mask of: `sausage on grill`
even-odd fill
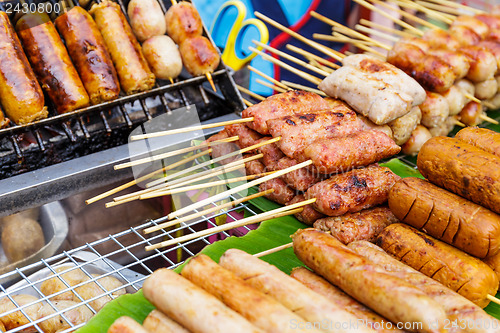
[[[289,187],[281,178],[275,178],[260,184],[259,189],[260,193],[273,188],[274,191],[266,195],[267,198],[273,201],[283,205],[293,199],[296,194],[296,192]]]
[[[313,170],[310,170],[306,168],[302,168],[288,173],[280,177],[284,182],[292,188],[301,191],[306,191],[310,187],[320,181],[321,179],[318,173]],[[274,164],[272,165],[271,170],[276,171],[281,170],[297,165],[298,163],[297,161],[288,157],[283,157]]]
[[[142,49],[118,4],[112,1],[105,0],[98,4],[94,4],[89,12],[94,19],[103,37],[106,46],[117,71],[121,86],[125,93],[128,95],[152,89],[155,83],[155,76],[151,71],[143,54]]]
[[[130,19],[132,29],[135,35],[141,43],[154,36],[161,36],[165,34],[167,30],[165,18],[158,0],[131,0],[128,5],[127,12]]]
[[[117,98],[120,92],[120,87],[116,71],[114,67],[110,56],[106,48],[103,38],[91,16],[81,6],[76,6],[64,13],[55,20],[56,27],[61,34],[66,43],[71,58],[77,70],[88,93],[92,104],[97,104]]]
[[[324,217],[324,215],[315,210],[311,204],[304,206],[303,207],[303,211],[294,215],[298,220],[308,225],[313,225],[314,222],[319,219],[323,217]],[[287,201],[287,205],[291,205],[296,203],[301,202],[306,200],[303,194],[297,194],[293,199],[288,202]]]
[[[197,36],[185,40],[181,43],[179,48],[184,66],[189,73],[194,76],[201,76],[215,71],[218,66],[220,61],[220,57],[218,52],[209,39],[203,36]]]
[[[45,102],[43,92],[39,84],[24,52],[18,37],[5,12],[0,12],[0,87],[0,101],[7,116],[16,124],[24,124],[47,117],[48,113],[44,104]],[[8,124],[8,120],[4,118],[3,112],[0,112],[0,129]]]
[[[182,60],[178,47],[172,40],[171,38],[165,35],[160,36],[155,36],[148,39],[143,43],[142,47],[145,58],[146,58],[151,69],[157,78],[164,80],[172,80],[180,75],[183,67]]]
[[[194,6],[190,2],[183,1],[171,6],[168,10],[165,16],[165,20],[167,25],[167,34],[179,45],[185,40],[192,37],[201,36],[203,29],[202,20]]]
[[[401,145],[409,140],[413,131],[421,121],[422,117],[422,113],[419,107],[413,107],[410,112],[403,116],[396,119],[388,124],[393,134],[392,137],[397,145]]]
[[[405,155],[417,155],[424,143],[432,137],[432,135],[429,130],[425,127],[421,125],[417,125],[415,129],[411,134],[410,138],[402,145],[401,150]]]
[[[88,106],[90,103],[89,97],[79,76],[77,71],[73,65],[66,49],[55,27],[46,14],[37,13],[35,14],[26,14],[17,21],[16,26],[16,30],[22,43],[34,71],[41,85],[53,102],[58,113],[64,113]]]
[[[440,94],[428,91],[426,100],[424,102],[420,107],[422,115],[421,124],[429,128],[435,127],[444,122],[449,115],[449,106],[447,100]]]

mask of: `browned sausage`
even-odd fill
[[[497,254],[483,259],[483,261],[491,268],[492,268],[497,275],[497,276],[500,280],[500,253]]]
[[[39,84],[24,52],[18,37],[5,12],[0,12],[0,43],[3,47],[0,47],[0,85],[0,101],[8,117],[17,124],[25,124],[40,119],[46,118],[48,114],[45,104],[43,92]],[[8,122],[1,112],[0,121],[0,128],[5,126]]]
[[[410,266],[428,276],[440,282],[483,308],[488,305],[489,301],[486,295],[495,295],[499,285],[499,280],[493,270],[480,260],[465,253],[449,245],[404,224],[396,223],[387,227],[377,238],[377,244],[388,253]]]
[[[122,89],[128,95],[152,89],[155,83],[155,76],[151,71],[143,54],[142,49],[118,4],[109,0],[105,0],[98,4],[94,4],[89,12],[93,17],[98,28],[101,33],[108,51],[115,66]]]
[[[298,258],[311,269],[332,283],[357,300],[393,322],[401,322],[422,323],[419,332],[441,332],[446,318],[446,314],[440,304],[433,300],[420,290],[403,280],[388,274],[380,267],[352,251],[335,238],[323,232],[313,229],[304,229],[298,231],[292,236],[294,251]]]
[[[9,119],[7,118],[5,118],[3,110],[0,107],[0,128],[2,128],[8,125],[9,123]]]
[[[114,67],[109,54],[105,46],[103,38],[91,16],[82,7],[76,6],[58,17],[55,21],[56,26],[64,39],[68,48],[70,56],[78,72],[89,95],[92,104],[97,104],[117,98],[120,91],[120,87],[116,71]]]
[[[263,183],[258,187],[261,192],[271,189],[275,190],[271,193],[266,195],[267,198],[273,201],[283,205],[293,199],[296,193],[280,178],[276,178],[270,180]]]
[[[171,6],[166,13],[165,18],[167,25],[167,34],[179,45],[185,40],[192,37],[201,36],[203,29],[202,21],[197,11],[192,4],[186,1],[183,1]]]
[[[319,219],[314,223],[314,227],[319,230],[328,232],[339,240],[345,244],[360,240],[375,241],[380,232],[387,226],[398,221],[398,220],[387,206],[383,206],[364,210],[356,213],[351,213],[336,217],[328,217]]]
[[[482,128],[472,127],[468,127],[461,130],[457,133],[455,137],[470,144],[482,149],[499,157],[500,157],[500,134],[494,131],[488,129]]]
[[[287,173],[281,177],[286,184],[290,186],[290,187],[299,191],[306,191],[307,189],[321,180],[321,178],[319,174],[306,168],[302,168],[297,170]],[[282,170],[296,165],[299,163],[295,160],[285,156],[272,165],[271,171],[275,171]]]
[[[415,178],[404,178],[394,185],[389,194],[389,206],[396,217],[400,220],[438,239],[456,247],[474,256],[481,258],[496,254],[500,251],[500,216],[484,208],[421,179]]]
[[[35,14],[28,14],[19,19],[16,24],[16,30],[36,75],[43,88],[47,93],[55,105],[58,113],[64,113],[88,106],[90,103],[89,97],[64,45],[55,27],[51,21],[48,15],[37,13]]]
[[[203,36],[196,36],[185,40],[181,43],[179,48],[184,66],[189,73],[194,76],[201,76],[215,71],[220,62],[220,57],[218,52],[209,39]]]
[[[461,122],[468,126],[475,126],[479,124],[484,121],[480,118],[481,113],[482,115],[483,113],[483,105],[474,101],[469,101],[464,107],[459,114],[458,117]]]
[[[312,225],[315,221],[323,217],[324,217],[324,215],[315,210],[311,204],[308,205],[304,206],[303,207],[303,211],[294,215],[298,220],[308,225]],[[306,200],[303,194],[298,194],[300,195],[296,195],[293,199],[286,203],[287,205],[291,205],[296,203],[301,202]]]
[[[417,166],[422,175],[430,181],[440,187],[445,188],[461,196],[493,211],[500,214],[500,158],[455,138],[441,137],[434,137],[424,144],[417,158]]]
[[[121,316],[113,322],[113,323],[109,328],[107,332],[108,333],[148,333],[148,331],[140,324],[137,321],[130,317],[126,316]]]

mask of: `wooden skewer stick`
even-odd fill
[[[358,22],[361,24],[368,27],[374,28],[378,30],[387,32],[404,38],[414,37],[414,35],[406,32],[395,29],[373,22],[369,21],[365,19],[362,19]]]
[[[353,37],[348,37],[337,32],[334,32],[333,35],[320,34],[316,33],[313,34],[313,38],[321,40],[325,40],[334,42],[345,43],[355,42],[359,44],[369,45],[373,45],[373,43],[371,42],[366,41],[352,38]]]
[[[348,33],[353,37],[354,37],[367,41],[373,42],[373,44],[379,47],[384,48],[385,44],[382,43],[366,36],[337,22],[326,17],[313,11],[310,12],[311,16],[332,26],[336,28],[341,29],[345,32],[343,33]]]
[[[488,109],[493,110],[497,109],[499,108],[490,102],[486,101],[482,101],[482,104],[488,108]]]
[[[131,141],[133,141],[163,136],[175,134],[184,133],[201,130],[219,127],[233,124],[237,124],[249,122],[253,121],[253,117],[247,117],[249,118],[244,118],[233,120],[203,125],[181,128],[172,130],[149,133],[138,135],[131,136]]]
[[[384,59],[385,59],[385,55],[370,47],[362,43],[359,43],[354,39],[347,37],[346,37],[345,41],[365,51],[373,54]],[[328,35],[323,35],[313,34],[313,37],[317,39],[329,40],[336,38]]]
[[[446,0],[426,0],[428,1],[436,3],[442,5],[456,8],[465,10],[470,11],[476,14],[483,14],[486,12],[485,11],[468,6],[452,1]]]
[[[471,94],[465,93],[464,96],[468,99],[475,102],[483,105],[491,109],[495,109],[495,106],[485,101],[482,101]],[[478,117],[481,119],[488,122],[498,125],[499,123],[498,121],[494,119],[487,116],[487,115],[482,114]]]
[[[293,242],[290,242],[290,243],[279,246],[253,255],[253,256],[258,258],[264,256],[281,251],[282,250],[293,247]]]
[[[215,86],[213,78],[210,72],[206,72],[208,73],[205,73],[205,75],[212,88],[214,92],[217,92],[217,90]]]
[[[288,173],[308,166],[312,164],[312,160],[308,160],[291,167],[278,171],[272,174],[252,181],[246,184],[244,184],[203,200],[197,202],[170,213],[167,218],[172,219],[175,217],[185,214],[190,211],[197,208],[202,207],[212,202],[220,200],[227,197],[232,194],[237,193],[248,188],[258,185],[267,181],[281,176]]]
[[[493,296],[488,294],[487,297],[487,299],[495,303],[500,305],[500,300],[497,298]]]
[[[249,47],[249,50],[258,54],[264,59],[269,61],[279,66],[284,68],[297,75],[317,85],[321,83],[322,80],[312,75],[297,69],[281,61],[276,59],[271,56],[252,47]]]
[[[290,90],[289,88],[287,89],[286,90],[276,85],[274,85],[259,79],[256,79],[256,82],[267,87],[272,89],[280,93],[282,93],[286,92]]]
[[[479,118],[483,120],[493,124],[498,125],[499,123],[498,121],[484,114],[480,114],[482,115],[479,115]]]
[[[307,91],[312,92],[325,97],[328,97],[323,91],[309,87],[300,84],[292,83],[294,82],[284,81],[285,80],[281,81],[288,86],[295,89]]]
[[[321,69],[331,74],[331,73],[335,72],[333,71],[335,70],[327,66],[320,64],[317,60],[313,59],[310,59],[309,62],[311,65]]]
[[[291,36],[318,50],[331,57],[335,59],[340,61],[344,56],[339,52],[325,46],[321,44],[310,40],[304,37],[292,30],[284,26],[262,14],[258,12],[254,12],[255,16],[257,17],[278,29],[285,32]]]
[[[236,87],[242,92],[258,100],[262,101],[266,99],[266,98],[255,93],[249,90],[248,89],[237,84],[236,83]]]
[[[462,15],[462,14],[458,9],[450,7],[424,1],[420,1],[416,0],[415,3],[433,10],[438,11],[443,15],[447,16],[446,17],[455,19],[458,16]]]
[[[120,164],[114,166],[114,170],[118,170],[143,164],[152,162],[174,156],[200,149],[215,145],[233,142],[239,140],[239,136],[234,136],[228,138],[217,140],[210,143],[202,143],[202,144],[180,149],[174,151],[156,155],[124,163]]]
[[[412,14],[402,10],[398,8],[395,8],[388,4],[379,0],[368,0],[371,2],[382,6],[390,10],[398,13],[402,16],[407,18],[421,25],[431,29],[443,29],[439,26],[438,26]]]
[[[466,127],[468,126],[456,119],[454,121],[455,126],[456,125],[462,127]]]
[[[340,68],[340,65],[334,63],[328,60],[322,58],[312,53],[308,52],[293,45],[287,43],[286,48],[287,48],[292,51],[302,55],[307,58],[315,60],[322,64],[326,65],[332,68],[332,69],[336,69]]]
[[[242,98],[243,101],[246,106],[249,107],[253,106],[254,104],[247,100],[248,99]]]
[[[315,72],[320,75],[324,76],[328,76],[329,73],[328,73],[313,66],[312,66],[305,62],[284,52],[283,52],[272,47],[262,43],[254,40],[253,43],[265,49],[286,59],[304,67],[310,70]]]
[[[280,87],[284,89],[289,90],[289,89],[290,88],[283,84],[279,81],[273,78],[257,69],[249,65],[249,66],[246,67],[251,71],[262,77]]]
[[[399,41],[399,38],[396,37],[380,31],[376,30],[372,28],[369,28],[359,24],[356,24],[355,27],[356,30],[370,34],[387,40],[395,43]]]
[[[395,23],[407,29],[418,36],[423,36],[424,32],[403,21],[394,17],[390,14],[376,7],[364,0],[354,0],[355,2],[364,7],[378,13],[383,16],[389,19]]]
[[[146,247],[146,251],[152,250],[173,245],[179,243],[187,242],[187,241],[198,238],[203,237],[220,232],[248,225],[283,216],[295,214],[300,212],[304,209],[302,207],[309,204],[314,203],[316,199],[305,200],[291,205],[278,208],[265,213],[260,214],[237,221],[229,223],[216,227],[176,238]]]
[[[401,7],[410,9],[414,9],[420,11],[424,13],[429,17],[445,23],[449,25],[453,23],[453,20],[445,15],[437,11],[432,10],[426,7],[416,3],[414,1],[410,0],[388,0],[396,4]]]
[[[182,193],[194,190],[201,189],[209,187],[213,187],[230,184],[237,182],[253,180],[261,177],[269,175],[274,173],[276,171],[267,172],[263,173],[250,175],[239,177],[210,182],[202,184],[199,184],[188,186],[178,188],[164,191],[164,190],[157,191],[150,193],[143,194],[138,198],[141,200],[159,197],[173,194]]]
[[[241,149],[235,151],[218,157],[199,164],[195,165],[191,167],[180,171],[176,173],[146,184],[146,187],[151,187],[161,183],[165,183],[171,180],[179,177],[187,173],[200,169],[204,167],[208,167],[213,164],[220,162],[228,158],[240,155],[247,152],[261,147],[265,145],[273,143],[279,141],[282,137],[277,137],[260,142],[251,146]]]
[[[268,189],[268,190],[261,192],[227,203],[213,207],[207,209],[187,216],[160,224],[156,226],[151,227],[144,229],[144,234],[149,234],[153,232],[173,226],[184,222],[192,220],[201,216],[207,215],[216,211],[220,211],[230,207],[234,207],[239,204],[274,192],[274,189]]]
[[[477,103],[481,104],[482,102],[481,100],[472,95],[468,93],[464,93],[464,96],[468,99]]]

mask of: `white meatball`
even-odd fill
[[[475,88],[474,84],[470,81],[466,79],[460,79],[462,80],[458,80],[455,84],[464,94],[468,94],[472,96],[474,96],[475,92]]]
[[[445,121],[445,120],[449,115],[449,106],[447,101],[441,94],[431,92],[427,92],[427,97],[425,101],[420,106],[422,117],[421,122],[425,127],[430,128],[438,126]]]
[[[498,87],[497,81],[494,77],[489,79],[475,84],[475,97],[482,100],[491,98],[497,93]]]
[[[178,47],[171,38],[165,35],[160,36],[154,36],[145,41],[142,46],[144,54],[153,72],[158,79],[168,80],[176,78],[181,72],[183,67],[182,60]]]
[[[421,125],[417,125],[417,127],[413,131],[408,141],[402,145],[402,152],[407,155],[417,155],[420,150],[423,144],[428,140],[432,138],[431,134],[427,128]]]
[[[167,29],[165,19],[161,8],[157,0],[130,0],[128,7],[128,13],[130,20],[131,26],[138,40],[142,42],[154,36],[160,36],[165,34]]]

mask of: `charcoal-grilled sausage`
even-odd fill
[[[112,60],[115,66],[122,89],[128,95],[152,89],[155,83],[155,76],[151,71],[143,54],[142,49],[118,4],[109,0],[105,0],[98,4],[94,4],[89,12],[94,19],[101,33]]]
[[[115,99],[117,98],[120,92],[120,87],[117,74],[105,45],[103,38],[91,16],[82,7],[76,6],[58,17],[55,21],[56,26],[66,43],[71,58],[77,70],[88,93],[92,104],[97,104]]]
[[[271,200],[280,204],[284,205],[288,202],[293,199],[296,194],[296,192],[289,187],[283,180],[279,178],[275,178],[265,182],[259,186],[260,193],[273,188],[274,191],[266,195],[267,198]]]
[[[194,76],[201,76],[215,71],[220,62],[220,57],[218,52],[209,39],[203,36],[196,36],[185,40],[180,44],[179,48],[184,66],[189,73]]]
[[[415,178],[405,178],[396,183],[389,192],[389,207],[398,219],[438,239],[456,247],[471,255],[481,258],[496,254],[500,251],[500,216],[484,208],[421,179]]]
[[[419,106],[422,114],[421,124],[429,128],[435,127],[444,122],[449,115],[449,106],[447,101],[445,97],[440,94],[427,91],[427,97],[423,104]]]
[[[201,36],[203,29],[202,20],[194,6],[190,3],[186,1],[183,1],[171,6],[168,10],[165,16],[165,20],[167,25],[167,34],[179,45],[185,40],[192,37]]]
[[[480,46],[470,45],[472,46],[468,46],[460,48],[460,51],[465,53],[469,58],[471,60],[470,67],[467,77],[470,80],[474,82],[479,82],[484,81],[492,77],[496,74],[497,70],[497,62],[495,56],[489,51]]]
[[[17,21],[16,26],[16,30],[18,34],[38,80],[53,102],[58,113],[64,113],[88,106],[90,103],[89,97],[64,45],[55,27],[46,14],[37,13],[33,14],[26,14]]]
[[[282,176],[281,175],[281,179],[289,186],[293,189],[300,191],[306,191],[310,187],[320,181],[321,179],[318,173],[313,170],[312,171],[306,168],[302,168],[297,170],[289,172]],[[275,171],[282,170],[296,165],[299,163],[295,160],[285,156],[272,165],[271,170]]]
[[[403,154],[408,155],[413,155],[413,156],[417,155],[424,143],[432,137],[431,132],[425,127],[421,125],[417,125],[417,127],[413,130],[409,139],[402,145],[401,150]]]
[[[437,186],[447,189],[469,200],[500,214],[500,158],[455,138],[441,137],[435,137],[424,144],[418,156],[417,163],[418,168],[422,175]]]
[[[475,126],[483,122],[483,121],[480,117],[481,114],[483,114],[483,105],[479,103],[474,101],[469,101],[464,107],[459,114],[458,117],[461,122],[468,126]]]
[[[166,21],[158,0],[131,0],[128,4],[127,11],[131,24],[133,30],[135,35],[140,42],[143,42],[152,37],[165,35],[167,30]]]
[[[492,269],[478,259],[467,254],[449,245],[404,224],[396,223],[385,228],[377,239],[377,244],[388,253],[415,269],[436,280],[465,297],[476,304],[484,308],[490,302],[486,295],[494,295],[498,289],[499,283],[498,278]]]
[[[43,92],[39,84],[24,52],[18,37],[5,12],[0,12],[0,54],[0,101],[8,117],[17,124],[25,124],[40,119],[46,118],[48,114],[45,104]],[[5,126],[8,122],[1,112],[0,121],[0,128]]]
[[[495,155],[500,157],[500,134],[494,131],[488,129],[482,128],[472,127],[468,127],[461,130],[456,134],[455,138],[459,139]]]
[[[315,210],[311,204],[310,204],[303,206],[303,211],[295,214],[294,215],[298,220],[308,225],[313,225],[314,222],[319,219],[325,216],[319,212]],[[303,194],[297,194],[293,199],[286,203],[287,205],[291,205],[296,203],[301,202],[306,200]]]
[[[475,97],[481,100],[488,99],[492,98],[497,92],[498,91],[498,87],[497,80],[493,77],[484,81],[476,83],[475,86]]]
[[[142,44],[143,53],[147,60],[150,67],[157,78],[164,80],[173,80],[179,76],[183,68],[182,59],[178,47],[171,38],[165,35],[160,36],[155,36],[148,39]]]
[[[422,113],[419,106],[412,108],[409,113],[403,116],[396,119],[388,124],[393,134],[392,137],[397,145],[401,145],[409,140],[413,131],[421,121],[422,117]]]

